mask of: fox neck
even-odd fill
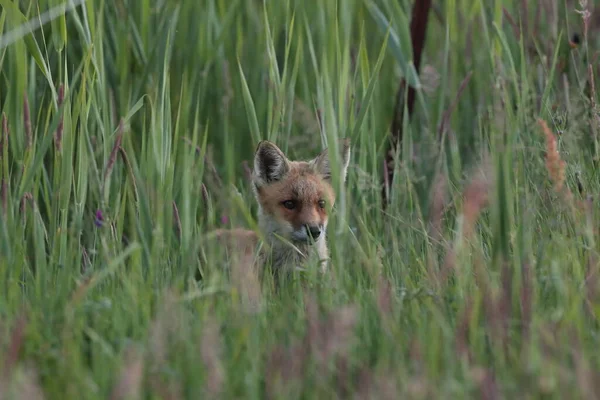
[[[313,244],[291,244],[280,240],[272,235],[266,236],[271,249],[271,259],[273,268],[288,270],[292,270],[298,268],[303,268],[308,263],[316,262],[323,269],[325,269],[328,257],[328,250],[325,238],[321,238]]]
[[[268,219],[264,217],[261,210],[259,210],[258,219],[259,226],[270,249],[270,258],[272,263],[272,267],[279,270],[291,270],[305,267],[308,262],[317,262],[323,271],[326,267],[329,254],[325,236],[323,234],[314,244],[304,243],[296,243],[292,244],[283,240],[273,233],[272,229],[269,228],[269,223]]]

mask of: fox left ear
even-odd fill
[[[341,167],[340,170],[340,177],[343,183],[346,181],[347,171],[350,159],[350,138],[345,138],[340,141],[339,146]],[[318,172],[322,175],[324,179],[329,180],[331,179],[331,165],[328,152],[328,149],[324,149],[312,162]]]
[[[255,153],[254,162],[254,180],[256,185],[259,186],[276,181],[281,180],[290,169],[289,162],[284,154],[275,144],[265,140],[260,142]]]

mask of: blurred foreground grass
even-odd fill
[[[544,1],[524,9],[524,1],[434,0],[420,77],[412,68],[409,29],[411,2],[406,0],[262,1],[250,0],[142,0],[88,1],[11,44],[7,34],[61,4],[61,0],[1,0],[0,29],[5,34],[0,51],[2,126],[0,153],[0,398],[47,399],[196,398],[513,398],[518,397],[595,398],[599,388],[598,316],[600,303],[598,136],[598,15],[586,1]],[[223,275],[223,253],[203,243],[204,234],[217,227],[252,226],[256,208],[246,177],[257,141],[272,139],[292,158],[311,157],[338,137],[352,138],[352,163],[328,232],[333,268],[325,277],[313,270],[296,276],[285,288],[261,287],[243,267]],[[382,211],[380,177],[397,87],[402,76],[419,88],[415,115],[407,123],[388,208]]]

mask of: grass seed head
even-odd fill
[[[561,158],[558,149],[557,139],[545,121],[541,119],[538,119],[538,123],[541,127],[545,136],[546,148],[546,168],[550,178],[554,185],[554,190],[557,192],[561,192],[565,182],[565,171],[566,163]]]

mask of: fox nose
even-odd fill
[[[316,226],[308,226],[307,224],[306,228],[307,232],[314,240],[318,239],[321,234],[321,230],[320,227]]]

